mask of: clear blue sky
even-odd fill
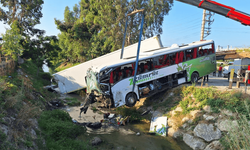
[[[203,10],[194,6],[183,3],[174,0],[174,5],[167,16],[165,16],[163,26],[163,34],[161,35],[161,39],[164,46],[169,46],[175,43],[179,44],[188,43],[195,41],[200,40],[201,25],[202,17]],[[214,22],[211,27],[211,34],[205,39],[210,39],[214,40],[216,45],[220,45],[224,48],[228,45],[235,47],[250,47],[250,26],[246,26],[242,25],[238,22],[217,14],[214,14]],[[57,35],[59,32],[54,22],[54,18],[61,20],[63,20],[65,7],[69,6],[71,10],[75,4],[81,0],[70,0],[72,1],[64,0],[44,0],[43,11],[43,17],[41,20],[41,24],[36,26],[46,31],[46,35]],[[246,13],[250,14],[250,0],[215,0],[215,1],[235,8]],[[0,33],[5,33],[4,27],[7,27],[0,22]]]

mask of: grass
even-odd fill
[[[137,121],[142,121],[140,120],[144,119],[141,115],[142,112],[141,112],[134,107],[130,108],[124,107],[126,106],[122,106],[117,108],[116,109],[116,113],[119,114],[125,118],[125,117],[130,116],[130,119],[129,117],[130,122]]]
[[[82,103],[76,98],[65,98],[66,101],[67,99],[67,103],[66,104],[70,106],[78,106]]]
[[[39,123],[39,127],[42,129],[42,133],[45,137],[46,141],[46,146],[48,149],[59,150],[67,150],[72,149],[76,150],[85,149],[91,149],[89,145],[86,143],[82,141],[77,140],[77,137],[85,133],[86,129],[83,127],[72,123],[71,116],[70,118],[69,114],[61,110],[54,110],[52,111],[45,111],[42,113],[38,122]]]
[[[91,109],[94,111],[92,112],[97,112],[99,110],[95,107],[91,107]]]
[[[238,126],[237,127],[233,127],[229,129],[229,131],[227,135],[221,139],[221,142],[225,148],[226,149],[230,149],[234,150],[242,149],[246,150],[250,148],[250,130],[249,121],[247,116],[246,115],[238,114],[238,117],[235,117],[232,119],[237,120],[238,124]],[[248,113],[248,117],[250,114],[249,109],[249,104],[245,100],[244,105]]]
[[[39,117],[41,113],[41,110],[45,109],[45,102],[50,100],[56,97],[56,95],[49,92],[42,87],[49,84],[50,75],[43,73],[41,69],[40,69],[37,77],[37,68],[31,60],[28,60],[18,68],[23,71],[19,74],[16,72],[9,74],[5,76],[0,76],[0,111],[1,113],[0,118],[0,122],[3,122],[2,117],[14,117],[15,120],[10,127],[11,134],[7,136],[17,144],[14,144],[9,141],[5,141],[3,136],[0,132],[0,149],[20,149],[18,146],[23,145],[27,147],[32,147],[34,141],[37,145],[38,143],[32,139],[28,138],[30,133],[20,132],[24,129],[32,128],[36,128],[31,120]],[[44,137],[40,137],[42,142]],[[9,125],[6,121],[4,124]]]
[[[61,71],[69,68],[80,64],[82,63],[71,63],[67,62],[69,63],[64,63],[55,69],[56,72],[60,72]]]

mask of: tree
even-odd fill
[[[3,41],[4,41],[2,49],[4,55],[9,56],[13,56],[11,57],[15,60],[17,60],[18,56],[20,56],[21,55],[23,50],[21,45],[20,42],[23,38],[20,33],[21,33],[19,25],[20,24],[16,21],[14,21],[11,26],[11,29],[6,30],[6,34],[3,34]]]
[[[41,13],[42,8],[43,0],[1,0],[0,3],[4,9],[0,8],[0,21],[4,21],[6,23],[10,25],[15,21],[18,21],[20,28],[27,32],[26,34],[32,34],[33,32],[32,30],[35,25],[40,23],[40,19],[42,16],[42,11]]]
[[[121,48],[125,26],[126,19],[126,15],[133,11],[137,9],[145,9],[145,18],[143,30],[143,39],[151,37],[158,34],[162,34],[162,24],[164,15],[168,14],[169,11],[173,3],[173,0],[118,0],[104,0],[100,1],[92,0],[81,0],[79,4],[74,6],[73,11],[70,11],[69,7],[65,7],[64,18],[63,22],[55,19],[56,24],[61,33],[59,36],[59,42],[62,49],[62,53],[68,57],[72,57],[75,61],[79,61],[79,58],[91,59]],[[141,20],[141,14],[135,14],[128,18],[127,36],[125,45],[129,45],[138,42],[139,36],[139,31]]]

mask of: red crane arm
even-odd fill
[[[239,11],[232,7],[224,5],[214,1],[210,0],[176,0],[178,1],[189,4],[211,11],[229,18],[240,22],[244,25],[246,25],[250,26],[250,15],[246,13]]]

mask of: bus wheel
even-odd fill
[[[128,93],[126,96],[126,100],[125,98],[126,104],[127,106],[132,107],[136,104],[137,100],[137,98],[135,94],[133,93]]]
[[[193,83],[197,83],[199,78],[199,74],[195,72],[193,72],[191,76],[191,82]]]

